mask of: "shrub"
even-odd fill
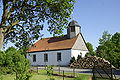
[[[81,55],[78,55],[77,57],[77,61],[82,58]]]
[[[14,80],[29,80],[30,76],[31,76],[29,72],[29,66],[30,66],[29,62],[25,57],[25,56],[21,54],[21,51],[16,49],[12,47],[9,48],[5,51],[4,52],[0,51],[0,73],[2,74],[6,74],[15,73],[16,75],[16,79]]]
[[[55,66],[47,66],[47,71],[46,69],[47,72],[48,77],[49,76],[53,74],[53,67]]]
[[[70,61],[70,64],[74,62],[75,61],[75,57],[73,56]]]

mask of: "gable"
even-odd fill
[[[84,39],[81,33],[77,36],[79,37],[77,38],[75,43],[72,48],[73,49],[77,50],[88,51],[85,40]]]

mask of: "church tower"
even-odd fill
[[[67,36],[68,38],[72,38],[78,35],[81,31],[80,32],[81,28],[77,21],[72,20],[69,24],[68,27],[67,32]]]

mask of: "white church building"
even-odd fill
[[[81,29],[80,25],[75,21],[73,20],[69,23],[67,31],[67,35],[62,36],[58,37],[43,38],[38,41],[32,46],[29,48],[28,52],[27,57],[31,63],[31,65],[38,65],[42,66],[47,65],[58,65],[65,66],[69,65],[71,58],[72,57],[74,56],[76,59],[78,55],[81,55],[83,58],[88,51],[87,47],[86,46],[85,39],[83,37],[80,29]]]

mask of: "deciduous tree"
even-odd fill
[[[20,54],[22,53],[21,50],[16,50],[15,48],[11,47],[9,48],[5,51],[1,51],[0,54],[0,73],[4,74],[8,74],[15,73],[16,77],[16,79],[14,80],[29,80],[30,76],[31,76],[29,72],[30,68],[30,64],[28,60],[29,59],[26,59],[24,55]]]
[[[93,50],[93,45],[91,43],[87,42],[86,44],[89,51],[86,55],[87,56],[95,56],[96,55],[94,49]]]
[[[116,68],[120,68],[120,33],[117,32],[113,35],[109,34],[105,32],[104,32],[102,37],[99,41],[99,44],[101,45],[98,46],[96,51],[97,55],[98,56],[104,58],[112,63]]]
[[[26,46],[30,43],[34,42],[37,39],[41,36],[42,36],[41,30],[43,30],[44,24],[45,21],[48,25],[48,31],[52,34],[61,34],[63,29],[66,28],[66,24],[68,23],[68,20],[73,9],[73,6],[75,1],[73,0],[1,0],[2,7],[0,7],[1,9],[3,6],[3,12],[0,24],[0,46],[2,46],[3,42],[11,41],[11,42],[15,43],[16,46],[22,48],[20,47]]]

